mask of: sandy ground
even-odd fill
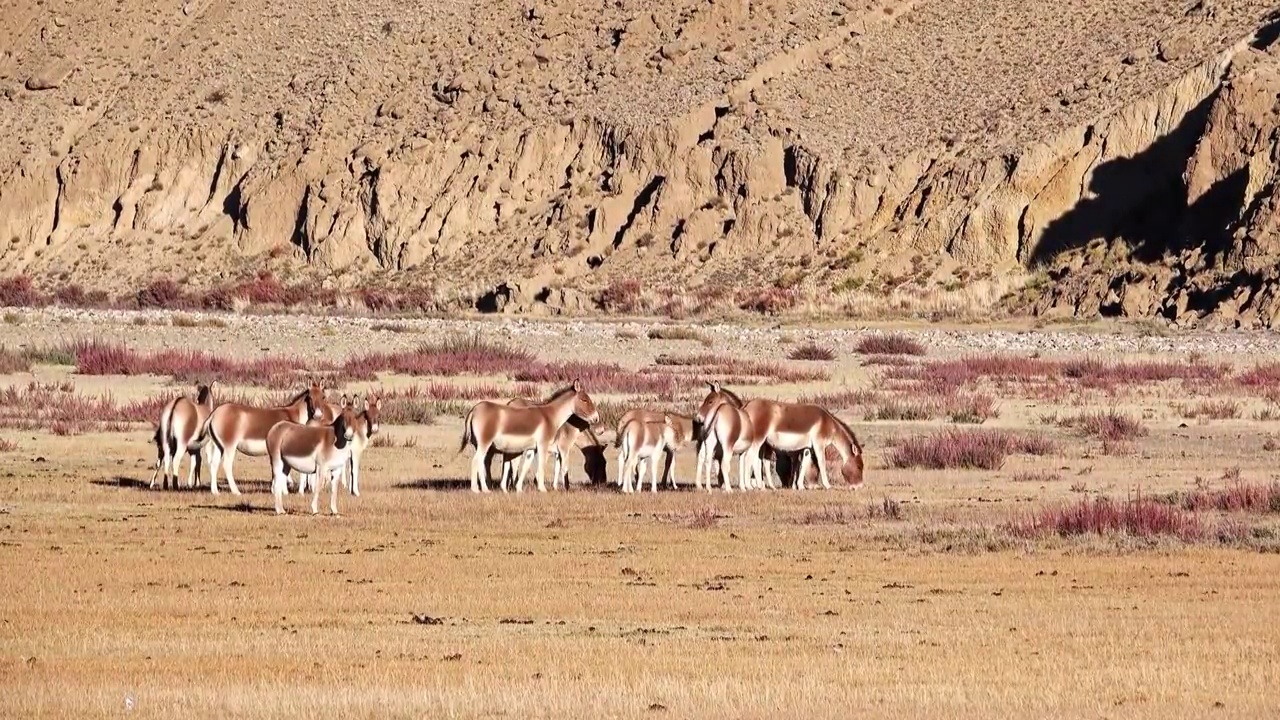
[[[868,454],[866,483],[859,489],[735,493],[682,491],[632,496],[578,486],[565,493],[476,496],[462,488],[469,455],[457,453],[459,420],[443,416],[434,425],[385,427],[398,446],[369,450],[359,497],[340,496],[340,518],[308,515],[304,498],[288,497],[289,516],[271,515],[264,460],[242,457],[236,464],[245,496],[147,489],[153,458],[146,430],[58,437],[41,432],[0,430],[11,442],[0,484],[0,683],[0,714],[12,717],[332,716],[535,717],[833,717],[890,713],[915,717],[1009,714],[1061,717],[1268,717],[1276,714],[1280,631],[1267,619],[1280,593],[1280,556],[1244,547],[1106,538],[1009,542],[995,531],[1001,524],[1080,497],[1224,487],[1231,467],[1248,483],[1274,480],[1274,454],[1264,449],[1277,424],[1252,417],[1261,400],[1245,398],[1239,419],[1185,421],[1173,406],[1186,400],[1176,386],[1161,384],[1103,400],[1087,394],[1056,403],[1004,394],[989,426],[1043,431],[1061,444],[1050,457],[1013,456],[997,471],[887,468],[889,439],[935,430],[938,422],[867,422],[847,413]],[[432,321],[416,332],[374,332],[353,321],[325,321],[330,335],[297,318],[228,320],[228,328],[139,327],[127,316],[68,322],[33,315],[0,333],[0,345],[45,344],[68,337],[104,334],[138,348],[192,343],[247,357],[267,350],[343,354],[376,345],[405,346],[461,326]],[[1195,350],[1244,366],[1266,356],[1278,341],[1266,335],[1153,336],[1109,328],[1009,331],[912,329],[937,359],[1010,343],[1009,352],[1173,357]],[[662,341],[617,339],[615,325],[496,322],[541,356],[614,361],[638,368],[660,352],[701,347],[694,341]],[[782,356],[781,334],[829,341],[839,350],[830,382],[744,389],[744,393],[785,395],[837,385],[872,387],[879,376],[836,339],[884,329],[708,328],[714,350],[743,357]],[[1150,432],[1123,454],[1105,455],[1098,442],[1040,422],[1041,415],[1107,405],[1141,417]],[[176,391],[159,378],[82,378],[64,368],[36,367],[36,379],[70,378],[81,391],[137,395]],[[901,520],[874,516],[886,498],[901,503]],[[693,457],[687,452],[676,466],[683,485],[693,476]],[[32,380],[20,373],[0,380],[0,386]],[[1274,515],[1247,519],[1274,530]]]

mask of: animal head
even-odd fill
[[[848,425],[833,413],[828,412],[837,427],[838,438],[845,442],[835,442],[834,446],[842,457],[842,474],[847,484],[854,485],[859,485],[863,483],[864,463],[863,449],[856,435]]]
[[[323,388],[319,382],[313,381],[308,390],[306,396],[306,400],[308,412],[310,418],[319,418],[323,415],[324,393]]]
[[[197,388],[196,403],[202,405],[211,401],[213,389],[216,385],[216,379],[206,384],[198,384]]]
[[[354,424],[356,419],[354,411],[350,404],[345,404],[336,416],[333,422],[333,426],[335,433],[341,437],[344,443],[352,441],[355,436]]]
[[[380,398],[375,395],[369,395],[366,400],[364,412],[365,417],[368,424],[368,434],[371,436],[377,433],[379,429]]]
[[[572,389],[574,393],[574,408],[573,413],[588,423],[593,424],[599,422],[599,413],[593,401],[583,388],[580,380],[575,379],[572,384]]]
[[[709,423],[711,414],[721,403],[729,403],[735,407],[742,407],[741,400],[735,394],[721,386],[719,382],[708,381],[709,393],[699,407],[697,418],[703,426]]]

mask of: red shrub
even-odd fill
[[[188,308],[191,304],[190,300],[182,289],[180,285],[171,279],[161,278],[154,281],[137,292],[135,296],[136,305],[140,308],[179,309]]]
[[[42,306],[48,303],[48,299],[35,288],[31,279],[24,275],[19,275],[0,280],[0,306],[7,307],[35,307]]]
[[[1013,524],[1010,529],[1014,534],[1023,537],[1037,537],[1053,534],[1065,537],[1071,536],[1121,534],[1146,539],[1162,536],[1171,536],[1188,542],[1205,537],[1205,529],[1197,515],[1170,506],[1152,499],[1139,497],[1119,503],[1102,497],[1092,500],[1087,498],[1070,505],[1044,510],[1025,521]]]
[[[16,450],[19,446],[14,442],[0,437],[0,452],[11,452]]]
[[[923,345],[917,341],[905,335],[899,334],[865,335],[855,347],[854,351],[859,354],[872,355],[924,355],[926,351]]]
[[[1007,455],[1016,453],[1041,455],[1050,453],[1056,449],[1053,443],[1045,437],[1032,434],[1021,434],[1000,430],[963,430],[949,429],[927,436],[918,436],[898,441],[888,459],[892,466],[902,468],[917,467],[931,469],[969,468],[984,469],[997,469],[1003,465]]]
[[[1201,511],[1209,509],[1230,512],[1280,513],[1280,483],[1273,482],[1267,485],[1236,482],[1227,488],[1215,490],[1198,490],[1188,493],[1183,500],[1183,507],[1188,510]]]
[[[772,315],[782,313],[795,307],[799,299],[795,291],[788,288],[771,287],[754,291],[744,291],[738,294],[737,303],[740,309],[758,313]]]
[[[78,284],[72,284],[57,289],[54,293],[53,299],[59,306],[74,308],[99,307],[107,307],[111,302],[106,292],[100,290],[86,291]]]
[[[630,314],[636,313],[640,308],[642,289],[640,281],[633,279],[626,279],[613,282],[597,294],[596,301],[599,306],[607,312]]]

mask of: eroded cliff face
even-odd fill
[[[1061,90],[1034,113],[1053,117],[1042,140],[1004,147],[977,134],[927,138],[907,153],[851,145],[838,155],[790,122],[769,98],[772,90],[820,72],[839,72],[881,33],[898,32],[917,3],[891,3],[827,17],[790,35],[777,50],[745,63],[730,49],[703,46],[656,14],[593,30],[612,58],[633,42],[652,46],[636,54],[659,76],[691,66],[699,52],[748,69],[679,111],[628,123],[624,112],[577,112],[568,83],[547,70],[572,54],[573,33],[554,29],[555,11],[528,10],[519,19],[532,24],[529,55],[494,59],[486,70],[403,74],[370,93],[372,70],[351,65],[288,81],[298,98],[272,112],[207,112],[198,122],[151,117],[138,122],[104,102],[68,140],[54,138],[48,151],[24,153],[0,183],[0,263],[17,272],[117,291],[165,274],[208,286],[264,267],[331,287],[381,282],[433,286],[442,305],[590,312],[595,290],[633,276],[657,287],[750,289],[785,284],[828,299],[842,292],[885,292],[910,276],[921,290],[956,286],[975,273],[1017,275],[1028,267],[1049,266],[1053,283],[1017,297],[1012,306],[1038,313],[1173,314],[1201,311],[1214,289],[1261,277],[1242,305],[1260,322],[1271,322],[1268,262],[1275,262],[1276,64],[1270,42],[1250,32],[1229,43],[1184,41],[1178,52],[1166,35],[1118,57],[1105,75]],[[1126,74],[1161,82],[1081,123],[1064,109],[1096,105]],[[1210,35],[1257,22],[1252,5],[1241,3],[1231,24],[1195,5],[1176,20]],[[760,12],[744,3],[713,3],[719,14],[682,17],[686,26],[730,27]],[[1164,207],[1174,197],[1191,209],[1172,223]],[[216,91],[200,101],[211,108],[229,102]],[[1174,223],[1181,239],[1175,248],[1162,234]],[[1233,223],[1224,236],[1209,207]],[[536,77],[541,95],[521,97]],[[993,137],[1009,118],[990,120]]]
[[[1130,317],[1160,317],[1188,327],[1280,327],[1280,216],[1276,185],[1280,162],[1280,49],[1273,29],[1259,36],[1234,55],[1227,75],[1188,127],[1194,144],[1180,144],[1170,161],[1181,160],[1180,173],[1159,178],[1159,191],[1132,209],[1141,226],[1126,228],[1114,235],[1099,235],[1091,246],[1061,254],[1050,266],[1050,282],[1021,298],[1033,312]]]

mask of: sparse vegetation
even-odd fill
[[[787,357],[792,360],[805,361],[831,361],[835,359],[835,353],[828,348],[810,342],[803,344],[791,349]]]
[[[1016,433],[1000,430],[946,430],[926,436],[918,436],[898,440],[887,458],[891,466],[901,468],[947,469],[1000,469],[1009,454],[1045,455],[1056,452],[1056,445],[1045,436],[1028,433]]]
[[[856,353],[866,355],[924,355],[926,351],[923,345],[908,336],[899,334],[865,335],[857,344],[854,349]]]

